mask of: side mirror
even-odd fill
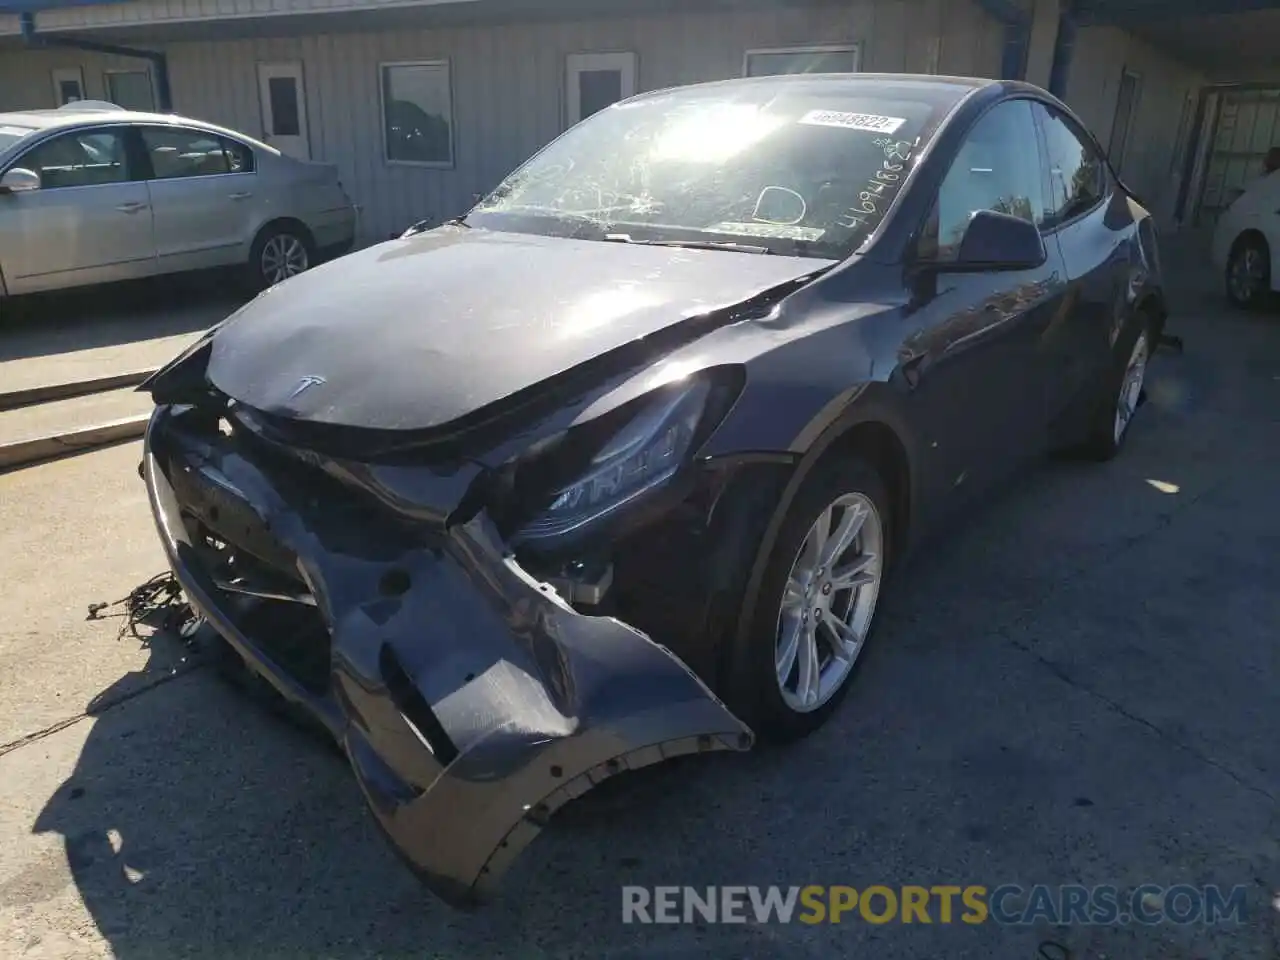
[[[8,170],[0,179],[0,194],[10,194],[27,192],[39,190],[41,186],[40,176],[36,172],[25,168],[15,167]]]
[[[973,214],[961,242],[955,264],[959,269],[982,270],[1011,270],[1034,269],[1047,261],[1047,252],[1040,230],[1034,223],[1013,215],[981,209]]]

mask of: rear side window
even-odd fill
[[[1038,105],[1043,121],[1051,185],[1051,193],[1045,220],[1045,226],[1055,226],[1089,211],[1099,204],[1106,194],[1106,170],[1104,161],[1087,137],[1079,132],[1074,124],[1056,110]]]
[[[105,130],[82,130],[60,135],[34,147],[15,162],[13,166],[30,169],[40,177],[42,189],[51,189],[111,184],[124,182],[130,179],[123,129]]]
[[[249,172],[253,171],[253,155],[251,150],[242,144],[206,131],[181,128],[157,127],[142,127],[140,131],[144,150],[149,157],[153,179],[172,179]]]

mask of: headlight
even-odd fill
[[[554,490],[550,503],[540,514],[520,528],[518,535],[523,541],[559,537],[607,515],[670,480],[689,455],[696,439],[700,439],[713,387],[708,377],[698,377],[659,389],[642,401],[634,416],[591,455],[575,481]]]

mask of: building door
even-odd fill
[[[60,107],[72,102],[85,100],[83,75],[80,67],[55,68],[52,72],[52,78],[55,97],[55,105]]]
[[[264,141],[290,156],[300,159],[311,158],[302,62],[262,63],[258,65],[258,72]]]
[[[617,101],[628,98],[636,93],[637,73],[637,57],[631,52],[572,54],[567,58],[566,107],[567,125],[572,125]]]

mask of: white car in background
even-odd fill
[[[1280,170],[1258,178],[1220,215],[1215,231],[1212,248],[1214,264],[1223,272],[1227,296],[1232,303],[1241,307],[1253,308],[1261,306],[1271,299],[1271,294],[1279,289],[1280,277]]]
[[[289,158],[274,148],[233,131],[184,117],[127,111],[112,104],[81,101],[59,109],[0,113],[0,294],[12,295],[223,266],[243,265],[255,286],[268,287],[303,271],[321,259],[346,252],[355,242],[356,211],[333,166]]]

